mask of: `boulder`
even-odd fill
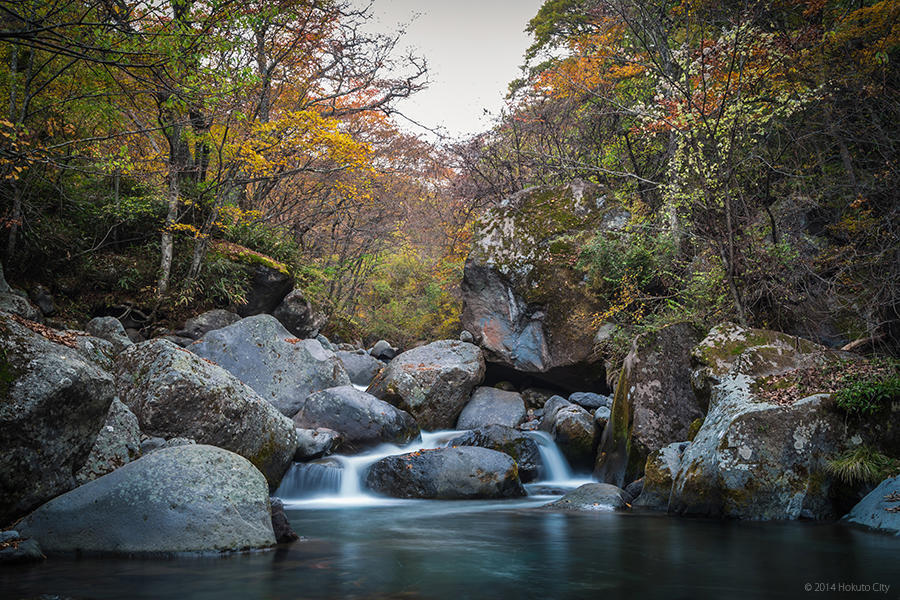
[[[555,396],[547,402],[543,419],[540,428],[550,434],[573,469],[580,471],[589,471],[593,463],[597,437],[596,429],[592,415],[582,407],[571,403],[559,396]]]
[[[576,318],[572,315],[591,315],[603,310],[583,283],[583,276],[565,259],[577,256],[583,244],[600,232],[620,230],[628,223],[629,213],[600,187],[577,181],[569,185],[533,187],[513,195],[485,214],[475,225],[473,248],[466,262],[461,286],[463,302],[462,327],[472,333],[485,353],[486,360],[502,364],[523,372],[550,373],[561,368],[570,370],[560,382],[575,391],[602,385],[605,379],[602,361],[595,355],[590,317]]]
[[[295,289],[288,294],[275,309],[272,314],[289,331],[295,336],[302,339],[315,338],[328,319],[323,314],[316,311],[300,291]]]
[[[142,431],[150,435],[166,437],[184,437],[232,451],[250,460],[265,476],[274,489],[291,463],[297,446],[294,424],[242,382],[225,370],[165,340],[156,339],[129,347],[117,357],[115,372],[117,389],[121,399],[137,417]]]
[[[492,424],[465,433],[449,441],[447,446],[474,446],[486,448],[502,452],[513,458],[518,466],[518,470],[521,481],[526,483],[537,479],[542,464],[538,445],[534,439],[523,433],[505,425]]]
[[[473,388],[482,381],[485,371],[485,363],[481,352],[476,346],[459,341],[443,340],[410,350],[399,355],[372,381],[368,392],[412,414],[421,427],[426,430],[447,429],[454,427],[461,411],[470,398]]]
[[[526,404],[526,407],[530,409],[543,409],[547,401],[557,394],[554,392],[549,390],[538,388],[530,387],[522,390],[521,394]]]
[[[334,352],[336,351],[336,348],[325,335],[319,334],[315,338],[322,346],[326,350]]]
[[[285,271],[280,270],[261,264],[255,264],[250,267],[250,286],[247,295],[246,302],[237,305],[237,313],[242,317],[248,317],[265,313],[271,313],[278,307],[294,286],[294,279]]]
[[[42,285],[36,285],[31,291],[30,295],[31,299],[44,316],[53,316],[57,311],[53,296],[49,290]]]
[[[36,540],[32,539],[18,539],[0,545],[0,564],[17,564],[40,561],[46,558]]]
[[[475,343],[474,337],[472,333],[466,330],[462,330],[460,333],[459,338],[460,341],[468,343]]]
[[[237,322],[226,327],[209,332],[189,348],[192,352],[219,365],[252,388],[287,417],[292,417],[309,394],[325,389],[349,384],[350,380],[339,359],[315,340],[300,340],[294,337],[271,315],[257,315]]]
[[[332,453],[336,451],[341,446],[342,442],[341,434],[331,429],[319,427],[314,429],[296,429],[298,441],[297,449],[294,456],[294,460],[299,462],[317,459]]]
[[[86,326],[86,331],[93,336],[108,341],[112,346],[113,354],[116,355],[129,346],[133,345],[120,321],[114,317],[96,317],[90,320]]]
[[[136,459],[141,456],[141,448],[139,423],[136,417],[117,397],[110,406],[105,422],[96,439],[86,461],[76,474],[76,482],[81,485],[108,473]]]
[[[491,387],[478,387],[458,418],[456,429],[462,430],[473,429],[495,424],[510,427],[516,427],[524,421],[526,414],[524,402],[520,394]]]
[[[703,409],[691,387],[691,351],[700,338],[688,323],[676,323],[637,337],[625,359],[615,393],[609,423],[602,435],[594,471],[597,480],[622,486],[640,477],[649,454],[670,443],[687,439],[691,422],[703,416]]]
[[[900,475],[884,480],[871,492],[867,495],[844,517],[845,521],[869,528],[890,533],[896,536],[900,536]]]
[[[84,464],[104,422],[115,394],[113,377],[79,351],[77,336],[45,328],[33,330],[8,315],[0,314],[0,435],[4,449],[0,454],[0,523],[6,523],[54,497],[77,486],[75,474]]]
[[[570,395],[568,399],[571,403],[577,404],[587,409],[596,409],[600,407],[604,407],[611,408],[612,404],[612,398],[599,394],[588,392],[577,392]]]
[[[44,504],[20,523],[18,529],[24,535],[38,539],[46,552],[81,552],[123,555],[154,555],[187,552],[227,551],[269,547],[275,544],[266,480],[248,460],[226,450],[206,445],[187,445],[154,452]]]
[[[566,494],[561,498],[542,507],[545,510],[587,512],[609,512],[628,509],[628,504],[626,500],[625,493],[622,489],[610,484],[600,483],[587,483]]]
[[[299,428],[312,429],[323,427],[339,432],[342,440],[342,451],[349,453],[357,453],[383,443],[402,445],[419,438],[420,433],[417,423],[410,414],[350,385],[346,385],[320,391],[309,395],[303,402],[293,419],[294,424]]]
[[[602,433],[605,429],[611,416],[611,411],[608,407],[601,406],[594,411],[594,422],[596,431],[602,435]]]
[[[397,356],[398,350],[397,348],[391,346],[391,344],[385,340],[378,340],[369,351],[370,355],[377,359],[387,362]]]
[[[277,543],[289,543],[297,540],[300,538],[292,528],[284,510],[284,506],[283,501],[277,498],[271,498],[271,518],[274,535]]]
[[[511,457],[501,452],[479,447],[459,447],[427,450],[384,458],[371,465],[365,476],[366,486],[377,493],[402,498],[453,499],[491,499],[526,496],[525,491],[519,478],[516,464]]]
[[[165,448],[175,447],[185,445],[196,444],[196,441],[191,438],[181,437],[171,437],[168,439],[156,436],[151,436],[141,441],[141,454],[145,455],[158,450]]]
[[[230,311],[219,309],[215,309],[203,313],[187,320],[184,325],[183,329],[177,332],[178,337],[194,340],[200,339],[208,332],[226,327],[235,323],[241,319],[239,315]]]
[[[640,496],[643,491],[644,479],[643,477],[632,482],[624,489],[626,501],[630,504],[633,504],[634,500]]]
[[[836,516],[830,495],[832,481],[826,469],[826,460],[842,451],[849,438],[845,416],[838,413],[829,394],[815,394],[788,404],[772,404],[763,395],[766,378],[815,365],[826,365],[838,356],[823,347],[776,332],[748,329],[727,324],[714,328],[692,353],[696,367],[691,380],[709,402],[709,412],[691,444],[686,449],[679,469],[674,478],[668,509],[673,513],[761,520],[780,519],[828,519]]]
[[[38,322],[42,321],[42,315],[39,309],[30,303],[27,298],[14,292],[9,292],[5,293],[0,293],[0,312],[11,313],[34,322]]]
[[[377,374],[386,366],[385,363],[375,358],[364,351],[354,351],[352,352],[340,350],[335,353],[347,372],[351,382],[354,384],[362,386],[368,386]]]
[[[654,452],[648,457],[644,473],[641,495],[633,502],[634,506],[639,506],[651,509],[664,511],[668,509],[670,496],[675,475],[680,468],[684,452],[688,445],[688,442],[677,442],[668,445]]]

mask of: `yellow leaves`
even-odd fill
[[[352,170],[372,170],[371,159],[371,150],[368,145],[357,140],[343,129],[340,120],[325,117],[315,110],[287,111],[271,122],[254,124],[246,139],[236,144],[235,155],[246,164],[247,171],[254,176],[273,176],[281,173],[299,170],[347,169]]]
[[[202,233],[199,229],[192,225],[185,223],[167,223],[163,230],[176,234],[183,234],[196,239],[202,239],[207,237],[207,234]]]

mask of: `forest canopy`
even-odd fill
[[[534,43],[525,50],[522,77],[512,82],[506,110],[490,130],[470,139],[435,145],[407,132],[394,119],[400,103],[428,84],[425,59],[401,50],[400,37],[368,34],[369,9],[348,0],[148,0],[26,0],[0,3],[0,189],[6,274],[26,286],[42,284],[62,296],[63,315],[75,320],[104,304],[151,305],[160,323],[173,322],[191,309],[239,302],[247,293],[244,263],[258,261],[291,274],[308,298],[329,316],[328,333],[348,339],[388,337],[402,344],[458,334],[459,285],[475,219],[509,195],[536,185],[565,184],[578,179],[605,186],[632,216],[620,234],[601,233],[569,251],[568,261],[607,309],[595,318],[638,330],[685,318],[705,326],[725,319],[803,333],[833,343],[865,337],[895,346],[898,320],[898,60],[900,56],[900,1],[547,0],[527,26]]]

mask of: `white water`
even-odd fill
[[[390,498],[371,493],[362,486],[362,479],[369,466],[385,457],[422,450],[442,447],[466,431],[445,430],[433,432],[422,432],[421,439],[405,446],[383,444],[365,453],[351,456],[334,455],[313,463],[294,463],[274,495],[282,499],[287,508],[333,508],[353,506],[380,506],[405,503],[416,501]],[[533,438],[538,445],[542,464],[542,480],[528,484],[529,489],[535,486],[572,489],[584,483],[591,482],[591,478],[574,478],[565,458],[550,436],[546,432],[530,431],[525,433]]]

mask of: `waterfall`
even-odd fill
[[[446,446],[448,442],[466,432],[449,430],[445,431],[422,432],[421,439],[405,446],[383,444],[362,454],[349,456],[334,455],[314,463],[293,463],[274,495],[283,500],[286,506],[295,508],[304,507],[359,506],[396,503],[404,501],[375,495],[363,487],[362,480],[369,466],[381,459],[390,456]],[[542,466],[542,480],[528,485],[544,484],[556,487],[573,488],[591,479],[575,479],[565,458],[551,437],[543,431],[529,431],[524,433],[536,441],[539,449]]]

